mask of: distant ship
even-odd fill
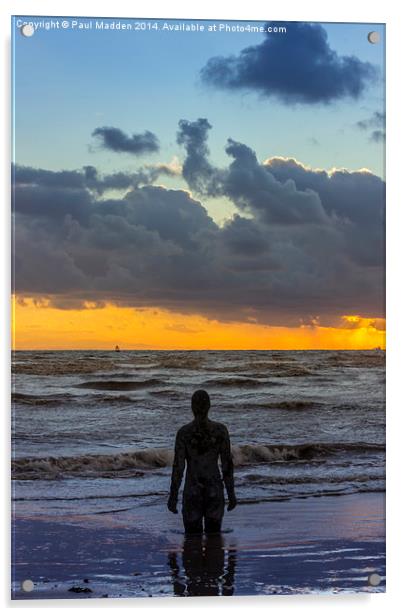
[[[120,349],[118,345],[116,345],[115,348],[115,352],[120,352]]]

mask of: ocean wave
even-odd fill
[[[167,398],[170,400],[178,400],[187,399],[188,397],[188,393],[169,389],[163,389],[161,390],[157,390],[150,392],[151,395],[156,397]]]
[[[127,391],[141,389],[156,386],[165,385],[165,383],[158,379],[148,379],[141,381],[118,381],[114,380],[96,381],[89,381],[76,384],[74,387],[98,390],[119,391]]]
[[[282,401],[262,403],[254,405],[256,408],[273,409],[296,411],[299,411],[316,408],[319,404],[315,402],[310,400],[282,400]]]
[[[301,484],[305,485],[310,484],[331,484],[354,483],[366,483],[372,481],[385,481],[385,475],[371,474],[364,473],[360,474],[352,472],[341,476],[329,476],[325,475],[319,476],[295,476],[291,477],[287,475],[282,477],[274,476],[269,476],[257,474],[249,474],[244,476],[237,484],[242,485],[251,483],[255,485],[297,485]]]
[[[39,396],[35,395],[19,393],[20,392],[13,392],[11,398],[12,403],[16,403],[21,404],[32,406],[54,406],[62,404],[74,398],[75,397],[69,394],[49,395],[50,396],[43,395]]]
[[[127,379],[131,378],[135,375],[135,371],[127,372],[119,372],[109,371],[111,372],[101,373],[97,373],[96,376],[97,379]]]
[[[92,404],[96,405],[100,402],[105,402],[109,403],[114,404],[128,403],[137,402],[136,398],[131,397],[123,394],[124,395],[97,395],[93,396],[93,395],[87,396]]]
[[[196,370],[202,368],[203,360],[200,358],[193,358],[186,356],[178,358],[168,358],[160,360],[158,364],[158,368],[165,369],[173,369],[192,370]]]
[[[116,501],[136,499],[155,496],[164,496],[168,493],[165,491],[151,491],[149,492],[122,494],[96,494],[73,496],[33,496],[17,497],[13,498],[13,502],[44,502],[49,501],[53,502],[55,501],[66,502],[71,501],[112,500]]]
[[[163,468],[172,464],[173,460],[173,451],[168,449],[157,449],[151,448],[138,451],[121,453],[114,455],[87,455],[56,457],[30,458],[18,458],[12,461],[12,473],[13,479],[54,479],[73,476],[86,477],[138,476],[138,471],[145,469]]]
[[[309,368],[303,366],[297,365],[284,365],[278,364],[272,367],[269,372],[269,376],[272,376],[280,378],[312,376],[316,373]]]
[[[376,451],[385,451],[385,446],[381,444],[361,443],[306,443],[302,444],[279,444],[275,445],[271,444],[266,445],[262,444],[243,445],[232,447],[234,464],[239,466],[253,464],[310,460],[340,453],[366,453]]]
[[[384,367],[386,360],[386,353],[382,350],[371,350],[369,351],[353,351],[333,353],[324,359],[324,363],[332,367],[342,367],[365,368],[369,368]]]
[[[82,358],[77,357],[72,359],[65,357],[56,359],[52,356],[43,358],[38,361],[16,362],[12,364],[12,372],[16,374],[23,374],[39,376],[56,376],[93,373],[102,370],[112,370],[115,366],[114,361],[109,359],[95,358],[90,357]]]
[[[212,379],[208,380],[203,383],[203,387],[259,387],[266,386],[268,383],[251,378],[233,377],[218,379]]]
[[[295,377],[310,376],[315,375],[315,372],[309,367],[299,364],[298,365],[294,359],[292,362],[286,361],[276,361],[260,363],[252,363],[244,367],[245,372],[251,372],[254,374],[260,374],[264,377],[273,377],[278,378]]]
[[[302,491],[295,493],[291,492],[286,494],[281,494],[275,493],[272,495],[266,496],[246,497],[237,499],[238,504],[241,505],[259,504],[267,502],[281,502],[296,499],[305,499],[311,497],[329,497],[342,496],[351,494],[372,493],[381,493],[385,492],[385,487],[380,487],[363,484],[359,485],[344,486],[337,489],[323,489],[311,491]]]
[[[244,378],[249,378],[249,376],[265,378],[273,377],[278,378],[287,377],[310,376],[315,374],[310,368],[296,363],[295,359],[291,359],[284,361],[274,361],[246,362],[242,361],[236,364],[211,367],[212,368],[205,367],[205,370],[223,374],[228,373],[237,374],[234,378],[239,378],[239,373],[245,373]]]
[[[77,396],[65,393],[61,394],[43,395],[33,395],[14,392],[11,398],[13,404],[20,404],[30,406],[51,407],[63,405],[86,406],[96,406],[100,403],[106,402],[112,404],[132,403],[138,401],[134,398],[123,394],[119,395],[114,395],[90,394]]]
[[[150,448],[142,450],[111,455],[86,455],[63,457],[17,458],[12,461],[12,473],[13,479],[25,480],[30,479],[54,479],[73,476],[88,477],[126,477],[135,476],[135,472],[164,468],[172,465],[174,453],[172,449],[160,448]],[[385,446],[380,444],[360,443],[339,443],[329,444],[308,443],[304,444],[257,444],[235,445],[232,449],[233,462],[235,466],[240,466],[309,460],[316,458],[320,458],[342,452],[363,453],[385,450]]]

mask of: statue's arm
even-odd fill
[[[176,436],[174,458],[172,470],[170,490],[170,494],[168,504],[168,509],[177,514],[177,505],[178,495],[185,467],[185,443],[180,430],[179,430]]]
[[[235,494],[234,483],[234,470],[230,439],[228,431],[224,426],[224,434],[221,447],[220,454],[223,480],[227,493],[229,501],[228,510],[234,509],[237,503]]]

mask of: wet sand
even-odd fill
[[[181,516],[170,514],[161,504],[118,511],[109,510],[95,515],[20,517],[14,519],[12,594],[13,599],[178,596],[286,594],[370,592],[385,592],[385,493],[364,493],[340,496],[298,499],[284,501],[240,504],[236,510],[225,515],[222,534],[218,536],[186,539],[182,533]],[[372,572],[381,575],[381,584],[372,587],[367,580]],[[24,592],[20,585],[27,579],[34,583],[32,592]]]

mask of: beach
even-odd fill
[[[99,515],[47,516],[15,519],[16,534],[14,551],[13,594],[14,599],[51,598],[72,598],[284,594],[379,592],[385,591],[384,495],[371,493],[241,505],[225,515],[222,534],[208,538],[184,538],[180,515],[172,515],[163,507],[151,507]],[[369,586],[368,575],[378,573],[382,578],[379,586]],[[28,578],[34,582],[33,592],[23,592],[20,584]],[[71,588],[83,590],[74,593]]]
[[[366,592],[385,590],[385,439],[384,352],[372,351],[228,352],[90,351],[38,352],[15,352],[13,358],[12,545],[13,549],[12,594],[17,599],[48,597],[64,598],[172,596],[232,594],[237,595]],[[222,535],[200,543],[199,539],[184,541],[181,517],[166,510],[176,431],[191,419],[190,395],[199,387],[207,389],[211,398],[210,419],[224,423],[230,432],[238,508],[225,515]],[[379,586],[368,585],[369,573],[377,573],[382,577]],[[21,583],[28,579],[34,583],[32,592],[21,591]]]

